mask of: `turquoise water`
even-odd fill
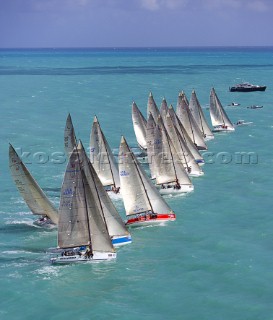
[[[272,254],[273,250],[272,173],[273,48],[195,48],[191,49],[171,49],[23,50],[0,50],[0,100],[1,104],[0,149],[1,206],[0,211],[0,319],[64,319],[123,319],[242,320],[273,320],[273,289]],[[203,168],[205,176],[193,179],[195,190],[191,195],[165,198],[177,215],[177,221],[164,226],[132,230],[133,243],[118,250],[117,262],[62,266],[50,266],[47,248],[56,246],[57,230],[44,230],[33,225],[34,217],[22,200],[10,176],[8,165],[8,142],[13,144],[31,172],[53,202],[58,206],[59,192],[66,163],[64,158],[60,156],[63,151],[63,132],[67,113],[71,113],[77,135],[87,148],[93,116],[97,115],[111,147],[117,150],[122,133],[132,147],[136,145],[131,119],[131,104],[134,99],[145,116],[148,94],[151,89],[158,106],[164,97],[175,106],[179,90],[184,90],[189,100],[191,92],[194,88],[208,118],[209,91],[213,85],[231,120],[235,122],[239,119],[253,122],[251,126],[237,127],[235,133],[219,134],[208,144],[209,150],[204,155],[207,162]],[[266,92],[230,93],[228,87],[242,81],[268,85]],[[115,204],[125,219],[123,204],[116,199]],[[263,105],[262,109],[246,109],[252,104]],[[248,153],[250,158],[239,159],[242,152]],[[233,101],[240,103],[238,107],[226,106]]]

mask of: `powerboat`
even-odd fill
[[[243,82],[245,83],[237,84],[234,86],[229,88],[229,91],[232,92],[245,92],[260,91],[264,91],[266,90],[266,86],[254,85],[247,82]]]

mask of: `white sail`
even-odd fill
[[[193,90],[191,96],[189,104],[189,108],[198,126],[206,140],[212,139],[215,137],[214,136],[210,128],[205,117],[202,109],[196,94],[195,90]]]
[[[66,170],[61,190],[61,194],[59,212],[58,239],[58,246],[61,248],[71,248],[84,245],[90,246],[92,251],[109,252],[114,252],[114,250],[105,222],[102,217],[101,207],[98,203],[94,189],[94,181],[89,179],[88,181],[83,169],[81,167],[79,154],[76,147],[71,154]]]
[[[150,113],[151,113],[156,123],[158,118],[158,117],[160,114],[159,110],[154,100],[152,93],[150,92],[148,99],[147,108],[147,118],[148,118]]]
[[[154,157],[155,153],[154,146],[154,130],[156,125],[154,120],[152,114],[150,113],[147,123],[147,153],[149,166],[151,174],[151,178],[154,179],[155,177],[156,164],[155,161]]]
[[[58,213],[56,209],[39,186],[21,160],[11,144],[10,143],[9,150],[9,165],[13,179],[21,195],[34,215],[46,215],[54,224],[58,224]]]
[[[179,119],[183,125],[188,134],[192,141],[196,144],[197,148],[203,150],[207,150],[207,147],[202,133],[199,128],[190,111],[186,96],[185,96],[184,92],[181,92],[178,97],[177,108],[176,113]]]
[[[168,135],[160,117],[158,120],[158,124],[154,130],[155,148],[156,174],[156,182],[158,185],[165,184],[174,183],[178,183],[181,185],[192,185],[191,181],[188,176],[185,170],[183,165],[177,156],[177,153]]]
[[[168,113],[165,120],[166,123],[165,126],[169,136],[173,144],[179,158],[188,173],[192,175],[197,176],[203,175],[203,172],[199,166],[196,162],[192,154],[181,136],[178,131],[173,122],[169,113]]]
[[[234,130],[234,127],[227,115],[216,93],[214,88],[212,88],[210,94],[210,114],[213,127],[214,126],[223,126],[229,128],[231,129],[229,130]]]
[[[64,145],[66,154],[69,155],[73,150],[73,149],[77,143],[76,137],[72,121],[71,116],[69,113],[66,122],[64,133]]]
[[[136,138],[138,144],[141,149],[145,150],[147,149],[146,132],[147,122],[143,115],[138,108],[135,102],[133,102],[132,107],[132,118],[133,126]]]
[[[162,197],[157,189],[150,180],[145,172],[140,165],[138,161],[133,153],[129,148],[127,143],[124,137],[122,137],[120,146],[119,159],[119,166],[121,185],[121,189],[125,208],[127,216],[145,212],[150,210],[156,213],[166,213],[171,212],[171,209]]]
[[[101,212],[106,223],[110,237],[117,236],[128,236],[129,233],[122,219],[104,188],[98,176],[86,154],[85,150],[80,140],[77,147],[79,154],[80,158],[82,167],[84,171],[88,181],[93,181],[94,183],[90,183],[90,187],[99,206],[101,206]]]
[[[95,117],[92,126],[90,138],[90,160],[95,170],[101,181],[104,186],[114,186],[114,188],[119,188],[120,184],[117,163],[107,141],[101,129],[100,125],[96,116]]]

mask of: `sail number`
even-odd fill
[[[73,195],[73,193],[72,188],[68,188],[64,190],[63,195]]]
[[[129,176],[129,172],[128,172],[124,170],[123,170],[121,171],[120,172],[120,176]]]

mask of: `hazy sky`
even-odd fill
[[[273,0],[0,0],[0,48],[17,47],[132,47],[145,46],[219,46],[230,45],[241,46],[262,46],[273,45]]]

